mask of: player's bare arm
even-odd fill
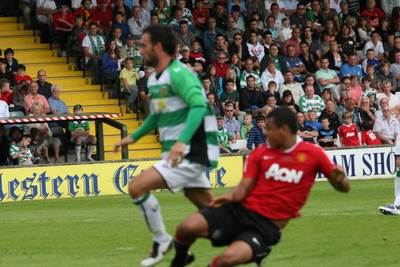
[[[113,151],[116,152],[119,150],[119,147],[129,144],[133,143],[134,141],[134,139],[130,136],[128,136],[124,138],[115,144],[114,147]]]
[[[240,183],[240,184],[232,189],[232,191],[227,194],[213,198],[209,205],[210,207],[215,206],[220,206],[229,202],[239,202],[241,201],[252,191],[256,184],[257,179],[248,178],[244,178]]]
[[[345,172],[342,166],[335,166],[332,170],[332,176],[329,180],[331,184],[337,191],[344,192],[348,192],[350,189],[350,184]]]

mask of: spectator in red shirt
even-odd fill
[[[226,78],[226,74],[229,67],[225,62],[226,60],[226,54],[224,53],[218,53],[217,56],[217,60],[213,62],[212,61],[212,65],[214,65],[216,69],[216,75],[224,79]]]
[[[98,32],[99,34],[103,34],[107,36],[109,35],[112,24],[113,15],[111,10],[108,4],[107,0],[100,0],[100,8],[96,9],[95,11],[95,15],[99,22],[99,27]]]
[[[0,80],[0,100],[4,101],[9,105],[13,103],[13,93],[10,89],[10,81],[4,78]]]
[[[204,0],[196,0],[195,5],[196,8],[192,10],[193,17],[195,24],[196,28],[197,28],[204,31],[206,28],[206,22],[209,16],[209,14],[208,10],[209,9],[203,8],[204,2]]]
[[[383,143],[376,137],[376,136],[372,130],[372,127],[373,125],[371,121],[365,121],[362,123],[362,127],[364,130],[364,132],[362,132],[362,144],[369,145],[379,145]]]
[[[68,40],[67,38],[70,36],[71,31],[75,24],[74,17],[72,13],[68,11],[69,7],[67,3],[61,3],[60,11],[54,14],[53,17],[53,27],[57,34],[59,44],[62,55],[64,58],[66,55],[66,44]]]
[[[32,78],[30,76],[26,75],[25,74],[26,69],[25,65],[21,64],[19,64],[18,67],[17,71],[17,75],[14,76],[15,82],[18,83],[20,82],[18,81],[24,80],[28,81],[32,81]]]
[[[365,15],[366,16],[368,17],[368,21],[370,22],[370,26],[374,28],[377,28],[379,25],[380,17],[385,16],[385,15],[382,10],[378,7],[377,8],[375,0],[367,0],[366,2],[367,8],[365,9],[361,12],[361,16]]]
[[[82,0],[82,6],[75,10],[74,12],[74,16],[78,15],[76,14],[81,14],[83,17],[83,26],[84,28],[88,28],[89,24],[92,22],[97,23],[98,26],[99,24],[99,23],[96,17],[94,10],[90,8],[92,2],[90,1],[92,0]]]
[[[360,139],[359,141],[357,126],[354,124],[352,124],[352,116],[351,112],[344,112],[342,116],[344,123],[343,125],[339,127],[338,132],[339,137],[341,145],[344,146],[360,146]]]

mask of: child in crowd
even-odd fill
[[[375,89],[370,87],[370,85],[371,77],[367,76],[364,76],[362,79],[362,88],[363,86],[362,92],[363,96],[368,96],[368,94],[373,93],[377,94]]]
[[[360,146],[360,139],[359,141],[357,126],[354,124],[352,124],[352,116],[351,112],[344,112],[342,116],[344,123],[344,124],[339,127],[338,132],[340,142],[342,146]]]
[[[183,56],[182,56],[180,52],[181,52],[181,45],[178,43],[176,47],[176,50],[175,59],[178,60],[182,59]]]
[[[247,149],[243,148],[242,148],[238,150],[232,150],[231,146],[230,146],[229,142],[233,143],[237,143],[234,137],[230,134],[228,130],[223,127],[222,125],[224,122],[224,118],[220,115],[216,115],[218,130],[218,142],[220,149],[220,153],[238,153]]]
[[[250,114],[245,114],[244,116],[243,114],[243,119],[244,125],[241,126],[241,138],[244,140],[248,140],[248,138],[250,131],[254,126],[252,123],[252,115]]]
[[[277,101],[274,95],[269,95],[267,98],[266,105],[267,103],[267,107],[268,105],[271,109],[272,110],[279,107],[280,106],[275,105],[277,104]]]
[[[83,16],[80,14],[78,14],[74,17],[75,21],[75,26],[72,28],[71,33],[71,39],[72,50],[77,52],[81,54],[83,53],[82,42],[84,38],[86,35],[86,30],[83,26],[84,22],[83,21]],[[85,56],[78,56],[75,63],[77,70],[83,70],[82,61],[83,63],[84,57]]]
[[[195,59],[203,64],[203,68],[204,70],[204,65],[206,62],[204,56],[204,54],[198,51],[200,50],[201,44],[198,40],[194,40],[191,45],[190,57],[196,58]]]
[[[262,144],[265,144],[266,142],[266,138],[263,133],[265,129],[265,117],[261,115],[257,117],[256,122],[256,126],[252,128],[251,128],[247,142],[247,149],[252,150],[253,148],[253,143],[255,147],[256,147]]]
[[[157,14],[159,19],[159,23],[163,23],[166,24],[168,23],[171,16],[171,9],[168,5],[167,1],[163,0],[155,0],[155,6],[154,10],[150,13]]]
[[[178,7],[183,10],[183,19],[187,19],[187,20],[192,22],[192,25],[195,25],[195,22],[193,18],[192,11],[191,13],[190,9],[186,8],[186,1],[184,0],[177,0],[176,2]]]
[[[257,72],[258,75],[260,75],[260,65],[259,58],[256,56],[255,56],[251,57],[251,58],[253,62],[253,71]]]
[[[233,90],[234,86],[234,81],[231,79],[227,79],[225,83],[225,89],[220,96],[220,98],[222,109],[225,109],[225,105],[228,100],[234,104],[235,114],[235,115],[239,115],[239,103],[240,97],[238,92]]]
[[[379,82],[379,79],[375,73],[375,66],[372,64],[367,64],[366,69],[366,75],[363,77],[367,76],[371,78],[370,85],[370,87],[375,89],[376,91],[381,93],[382,92],[377,90],[379,90],[378,86]]]
[[[121,49],[123,45],[123,41],[120,39],[122,35],[122,30],[121,28],[117,26],[118,27],[114,27],[113,30],[112,35],[113,33],[113,38],[115,41],[119,50],[121,50]]]
[[[8,143],[10,146],[16,144],[20,142],[22,138],[22,134],[20,129],[16,126],[12,126],[9,131],[9,136],[8,134],[7,138]]]
[[[121,92],[126,93],[124,94],[129,94],[129,98],[127,104],[127,109],[128,113],[133,112],[135,112],[138,107],[137,107],[135,102],[137,97],[138,97],[138,89],[137,82],[140,78],[138,73],[136,69],[132,66],[134,66],[134,59],[130,57],[129,57],[125,59],[125,68],[121,70],[120,76]]]
[[[32,155],[30,150],[28,146],[30,145],[31,139],[30,135],[23,135],[21,140],[19,143],[11,145],[9,149],[9,154],[13,160],[18,159],[18,164],[21,165],[31,165],[33,164],[32,159]]]
[[[68,125],[68,129],[71,134],[71,142],[75,144],[76,159],[75,162],[81,162],[81,146],[87,144],[87,153],[86,157],[87,161],[95,161],[92,157],[92,153],[97,142],[97,137],[90,135],[90,129],[89,122],[84,120],[77,120],[75,121],[70,121]],[[74,106],[73,111],[74,109],[74,114],[78,114],[83,113],[83,108],[80,104]]]
[[[7,60],[8,64],[6,68],[6,71],[11,72],[14,74],[12,75],[16,75],[18,70],[18,60],[14,58],[14,53],[13,49],[9,48],[8,48],[4,51],[5,59]]]
[[[393,72],[390,71],[390,61],[386,59],[385,59],[380,62],[381,69],[381,73],[380,71],[377,75],[379,80],[378,88],[379,86],[380,90],[383,90],[383,82],[386,81],[390,81],[391,85],[391,91],[394,92],[396,91],[396,79],[393,73]]]
[[[329,118],[325,117],[321,119],[322,130],[321,128],[318,132],[320,134],[318,135],[317,140],[318,141],[320,146],[325,148],[326,147],[336,147],[335,142],[336,144],[337,138],[337,133],[336,129],[331,129],[330,126]]]
[[[278,90],[277,89],[277,85],[275,81],[270,81],[268,84],[268,89],[263,92],[264,101],[267,102],[268,97],[271,95],[275,96],[276,101],[279,102],[280,100],[280,95]]]
[[[391,52],[394,48],[394,38],[395,36],[393,32],[390,32],[387,37],[387,41],[384,44],[384,49],[385,53],[384,54],[386,58],[389,58],[390,50]]]
[[[113,24],[113,31],[114,29],[114,28],[119,27],[121,30],[121,36],[118,38],[123,42],[121,43],[125,43],[127,36],[130,32],[129,27],[125,22],[124,24],[124,17],[123,13],[119,11],[120,12],[117,12],[114,19],[115,21]]]
[[[308,119],[304,124],[312,127],[314,131],[318,131],[317,132],[323,128],[321,123],[318,121],[317,120],[317,115],[315,111],[309,111],[308,114],[309,121]]]
[[[196,0],[195,3],[195,7],[192,12],[194,21],[194,24],[196,28],[203,31],[207,28],[206,26],[206,22],[209,16],[209,14],[208,9],[204,8],[203,9],[204,4],[204,0]]]
[[[48,149],[47,142],[43,137],[40,130],[36,128],[31,128],[30,133],[31,138],[32,138],[29,148],[31,150],[32,156],[32,162],[35,164],[41,164],[48,160],[49,160]],[[41,152],[43,151],[44,153]]]
[[[257,124],[257,118],[259,114],[259,110],[258,106],[254,105],[253,104],[250,108],[250,112],[252,116],[252,124],[255,125]]]
[[[5,101],[9,107],[10,104],[13,104],[13,93],[10,89],[10,84],[9,80],[3,78],[3,79],[0,80],[0,100]]]
[[[374,65],[374,73],[376,73],[380,72],[381,68],[380,67],[380,62],[379,60],[375,58],[375,53],[374,49],[368,49],[366,53],[366,60],[365,60],[361,63],[364,74],[368,73],[367,72],[367,65],[370,64]]]
[[[377,104],[376,103],[376,93],[372,92],[368,93],[367,97],[369,98],[370,102],[370,109],[374,111],[374,112],[378,110],[379,108]]]
[[[367,145],[378,145],[382,144],[381,142],[376,136],[372,130],[373,126],[372,122],[370,121],[365,121],[362,123],[362,127],[364,131],[362,133],[362,144]]]
[[[17,71],[17,75],[14,76],[15,82],[18,83],[22,80],[25,80],[31,82],[32,80],[31,76],[25,75],[26,68],[25,65],[19,63]]]
[[[362,89],[360,85],[359,84],[359,76],[355,73],[351,75],[350,95],[350,99],[351,97],[356,103],[359,108],[361,105],[361,99],[363,95],[362,94]]]

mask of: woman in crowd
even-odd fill
[[[297,112],[301,110],[300,109],[299,107],[295,102],[293,98],[292,92],[289,90],[285,90],[282,94],[281,100],[278,102],[278,106],[282,107],[286,107],[290,105],[294,105],[295,108]]]
[[[120,80],[119,82],[120,68],[121,70],[119,59],[120,61],[120,53],[116,42],[115,39],[111,39],[108,43],[102,57],[102,65],[103,71],[105,78],[110,79],[114,81],[113,91],[114,95],[118,95],[119,93],[119,88]]]
[[[28,94],[28,82],[25,80],[21,80],[18,84],[13,87],[13,91],[14,97],[13,96],[14,111],[22,111],[25,115],[25,109],[23,105],[24,101],[24,97]]]
[[[353,38],[349,36],[350,28],[348,25],[345,24],[341,26],[341,30],[340,35],[339,34],[336,38],[337,43],[339,47],[339,51],[343,52],[344,55],[347,60],[349,54],[350,55],[356,53],[354,40]]]
[[[349,28],[350,29],[349,36],[352,37],[355,43],[355,45],[356,49],[360,50],[361,43],[360,42],[360,37],[357,28],[357,17],[353,15],[349,14],[346,18],[346,24]]]
[[[232,90],[239,92],[241,88],[240,87],[240,80],[241,79],[237,78],[235,70],[233,68],[229,68],[227,71],[226,75],[226,79],[224,79],[223,84],[224,84],[223,88],[225,91],[225,83],[227,79],[232,79],[234,82],[234,89]]]
[[[363,47],[364,46],[366,42],[371,40],[371,33],[374,29],[374,28],[370,26],[367,16],[361,16],[358,23],[357,28],[360,37],[361,43],[361,47]]]
[[[207,76],[210,78],[211,82],[211,89],[210,87],[211,92],[213,92],[217,93],[218,96],[222,94],[223,90],[223,80],[222,78],[217,76],[216,72],[216,68],[212,65],[209,65],[205,76]]]
[[[242,68],[242,63],[238,53],[233,53],[230,58],[228,64],[234,69],[236,76],[236,77],[240,77]]]
[[[380,22],[379,25],[376,29],[375,31],[378,32],[381,38],[381,40],[383,44],[387,42],[387,39],[390,32],[391,34],[390,22],[388,18],[389,17],[383,16],[380,18]]]
[[[302,85],[303,91],[307,85],[312,85],[314,89],[314,94],[321,96],[321,92],[319,87],[313,74],[310,73],[305,75],[304,84]]]

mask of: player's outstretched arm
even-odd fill
[[[119,149],[119,147],[129,144],[133,143],[135,140],[130,136],[128,136],[124,138],[123,139],[116,143],[115,143],[114,147],[113,152],[117,152]]]
[[[342,166],[335,166],[332,170],[332,176],[329,180],[332,185],[337,191],[344,192],[348,192],[350,189],[350,184],[345,172]]]
[[[240,182],[240,184],[233,188],[232,191],[227,194],[213,198],[209,205],[210,207],[215,206],[220,206],[225,204],[229,202],[239,202],[241,201],[252,191],[256,184],[257,179],[245,178]]]

